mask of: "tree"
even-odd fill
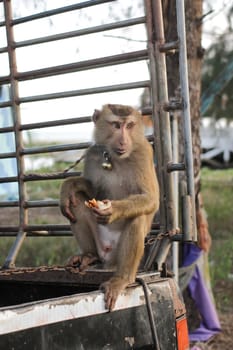
[[[205,251],[209,251],[211,240],[208,229],[208,224],[204,217],[202,208],[203,204],[200,194],[201,146],[200,133],[200,124],[201,88],[202,66],[204,51],[201,44],[203,11],[202,8],[203,3],[202,0],[185,0],[185,8],[187,49],[189,85],[191,118],[194,165],[195,191],[196,199],[196,209],[198,236],[198,240],[199,246]],[[163,3],[166,42],[177,41],[176,20],[176,10],[175,1],[171,0],[164,0]],[[178,52],[173,56],[168,56],[167,59],[168,84],[169,88],[169,98],[176,97],[179,95],[179,85]],[[189,329],[196,329],[200,323],[200,316],[196,307],[195,303],[190,297],[186,290],[184,293],[188,313]],[[183,149],[180,145],[180,159],[183,159]],[[207,285],[210,286],[210,281],[207,281]],[[180,124],[183,122],[180,117]],[[208,264],[207,259],[204,264]]]
[[[233,118],[233,46],[232,42],[233,36],[233,32],[230,28],[220,36],[209,48],[206,52],[203,68],[202,84],[203,88],[204,98],[209,96],[212,92],[212,103],[208,104],[208,109],[204,108],[204,114],[213,117],[216,119],[225,118],[230,122]]]

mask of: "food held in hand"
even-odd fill
[[[88,200],[90,201],[85,201],[85,205],[89,208],[97,208],[101,210],[107,209],[111,206],[111,202],[110,201],[106,202],[100,201],[93,198],[94,199]]]

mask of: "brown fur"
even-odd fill
[[[95,144],[88,150],[85,161],[83,176],[79,178],[70,178],[65,181],[61,188],[60,204],[62,213],[71,220],[72,231],[77,239],[83,256],[90,254],[103,260],[106,266],[114,266],[116,270],[114,276],[101,286],[105,292],[106,307],[112,311],[119,294],[128,284],[134,282],[136,274],[144,249],[144,239],[149,231],[153,217],[159,206],[159,189],[154,167],[152,147],[144,136],[141,114],[131,107],[120,105],[105,105],[101,111],[95,111],[94,117],[95,127]],[[85,207],[84,201],[93,198],[112,201],[110,208],[105,210],[91,209]],[[102,168],[103,157],[104,153],[108,155],[112,168],[111,170]]]

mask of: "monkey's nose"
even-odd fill
[[[122,146],[126,146],[127,144],[127,137],[124,136],[126,135],[122,135],[120,139],[119,140],[119,144]]]

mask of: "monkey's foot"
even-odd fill
[[[105,303],[106,308],[110,311],[112,311],[115,306],[116,301],[119,295],[126,287],[129,283],[129,282],[124,279],[120,277],[112,277],[111,279],[101,284],[100,289],[104,291],[105,295],[104,297]]]
[[[99,258],[91,253],[87,253],[85,254],[75,255],[70,258],[69,259],[66,265],[68,267],[72,267],[77,268],[80,270],[78,271],[83,271],[89,267],[87,266],[89,266],[97,262],[99,262]]]

